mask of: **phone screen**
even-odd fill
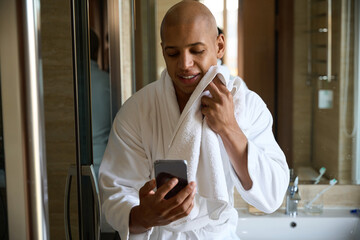
[[[176,186],[168,192],[164,198],[168,199],[174,196],[182,189],[188,185],[187,176],[187,165],[185,160],[157,160],[154,164],[155,172],[155,176],[156,180],[157,188],[160,188],[163,184],[167,182],[174,177],[178,179],[178,182]]]

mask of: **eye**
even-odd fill
[[[202,54],[206,51],[204,50],[193,50],[192,53],[198,55]]]
[[[177,51],[169,50],[167,51],[166,52],[167,56],[171,57],[175,57],[180,53]]]
[[[170,57],[175,57],[179,54],[177,53],[168,53],[166,54]]]

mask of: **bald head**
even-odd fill
[[[160,34],[161,36],[161,40],[164,41],[164,31],[166,31],[166,28],[179,25],[186,25],[195,24],[201,22],[206,22],[205,26],[208,28],[207,32],[215,37],[216,37],[218,32],[216,22],[214,17],[210,11],[206,6],[199,2],[191,0],[186,0],[180,2],[176,4],[168,10],[161,24]]]

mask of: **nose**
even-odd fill
[[[181,52],[180,57],[178,62],[178,66],[181,70],[185,70],[188,69],[188,68],[193,66],[193,58],[191,54],[192,53],[190,53],[186,51],[182,53]]]

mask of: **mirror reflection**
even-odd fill
[[[293,165],[302,182],[314,183],[314,179],[321,175],[319,183],[328,183],[330,179],[334,178],[338,179],[340,184],[360,184],[359,173],[357,169],[359,165],[358,126],[358,85],[359,77],[357,73],[355,64],[359,58],[359,29],[356,22],[359,13],[354,7],[355,1],[316,1],[295,1],[294,28],[294,76],[293,81],[294,85],[293,108]]]
[[[293,49],[289,50],[293,52],[293,77],[292,81],[293,95],[290,103],[278,103],[282,104],[292,104],[292,114],[292,132],[287,134],[292,135],[291,155],[287,156],[289,165],[299,177],[300,183],[326,183],[333,178],[338,179],[340,184],[360,184],[359,170],[358,123],[358,75],[356,66],[359,55],[359,31],[357,27],[358,11],[354,7],[354,0],[316,1],[318,0],[304,1],[298,0],[294,2],[293,31]],[[96,36],[97,42],[91,40],[91,50],[97,46],[98,50],[94,50],[97,55],[91,62],[92,76],[92,89],[94,160],[95,166],[99,165],[106,143],[111,119],[109,111],[110,102],[108,73],[109,69],[109,49],[106,2],[101,4],[97,1],[90,1],[90,26],[92,39]],[[156,69],[157,79],[165,67],[160,44],[160,24],[165,12],[179,0],[171,1],[159,0],[151,3],[144,3],[140,0],[136,10],[142,13],[133,15],[135,19],[137,31],[135,36],[139,38],[139,33],[149,34],[139,40],[131,39],[135,44],[135,51],[141,49],[142,54],[138,54],[136,60],[136,79],[141,79],[134,84],[138,90],[150,82],[150,77],[143,75],[151,69]],[[238,70],[238,1],[234,0],[220,1],[211,1],[201,0],[212,11],[217,21],[219,29],[223,31],[226,37],[227,51],[222,62],[229,67],[233,75],[241,75]],[[156,56],[150,56],[151,60],[144,67],[143,60],[138,58],[154,54],[156,48]],[[100,118],[97,111],[104,111],[100,114],[106,117]],[[150,17],[157,21],[143,21]],[[130,24],[130,16],[127,23],[123,21],[122,24]],[[276,116],[273,110],[274,120]]]
[[[107,21],[107,6],[106,1],[98,1],[90,0],[89,3],[90,41],[90,68],[91,90],[91,103],[92,121],[93,163],[96,176],[98,175],[98,171],[106,146],[111,126],[112,119],[111,121],[110,89],[109,66],[109,43]]]
[[[358,75],[356,71],[359,57],[359,45],[358,10],[354,9],[355,0],[340,1],[314,0],[306,1],[296,0],[294,4],[293,24],[291,28],[293,32],[293,49],[288,49],[293,54],[293,67],[292,74],[293,78],[288,80],[293,93],[289,102],[281,102],[276,104],[292,104],[292,114],[292,123],[282,123],[280,118],[277,128],[281,128],[283,124],[290,124],[292,131],[287,133],[292,140],[290,154],[287,155],[289,165],[299,177],[300,183],[307,184],[328,184],[329,180],[335,178],[342,184],[360,184],[359,164],[358,130]],[[218,27],[223,30],[226,37],[227,51],[223,61],[231,70],[234,75],[243,75],[238,70],[238,61],[239,57],[237,49],[238,45],[238,1],[210,1],[202,0],[201,2],[208,6],[216,18]],[[156,68],[158,78],[165,67],[161,50],[159,32],[161,20],[167,9],[178,1],[171,1],[157,0],[155,9],[157,22],[155,27],[157,61],[148,63]],[[277,118],[276,107],[273,111],[274,123]],[[282,34],[281,29],[277,29],[278,35]],[[252,89],[261,95],[261,91]],[[146,26],[152,30],[154,26]],[[283,71],[279,65],[279,72]],[[245,42],[247,36],[243,36]]]
[[[292,52],[293,60],[292,79],[288,79],[293,94],[289,102],[281,102],[276,105],[272,116],[277,120],[276,107],[282,104],[291,104],[293,111],[288,113],[292,115],[291,131],[287,133],[292,140],[290,153],[287,157],[289,166],[293,169],[301,184],[328,184],[330,179],[336,178],[339,184],[359,184],[360,149],[358,142],[358,87],[359,75],[357,71],[359,62],[359,19],[359,10],[353,8],[355,0],[335,0],[331,1],[311,0],[307,1],[295,0],[292,23],[293,49],[287,49]],[[109,31],[106,2],[89,1],[92,102],[93,151],[94,155],[94,165],[97,172],[105,149],[111,124],[111,86],[109,77],[111,73],[109,57],[112,48],[109,42]],[[122,28],[122,35],[129,38],[133,35],[130,26],[133,17],[135,24],[135,38],[131,38],[131,43],[121,47],[132,53],[135,60],[136,70],[135,75],[136,83],[132,82],[132,78],[121,78],[122,84],[130,85],[139,90],[153,79],[157,79],[165,67],[160,44],[160,24],[166,11],[178,1],[156,0],[158,1],[139,1],[134,14],[120,20],[120,26],[127,26]],[[201,0],[212,11],[217,21],[218,27],[226,37],[227,52],[221,62],[229,67],[232,75],[244,75],[247,69],[240,69],[238,49],[240,32],[238,31],[239,5],[237,0],[213,1]],[[129,14],[130,1],[120,9]],[[282,127],[280,120],[273,132]],[[276,30],[278,35],[282,34],[282,28]],[[272,57],[276,60],[276,50]],[[249,37],[244,35],[243,42]],[[135,49],[129,50],[133,44]],[[281,65],[277,68],[281,71]],[[152,77],[156,73],[156,78]]]

